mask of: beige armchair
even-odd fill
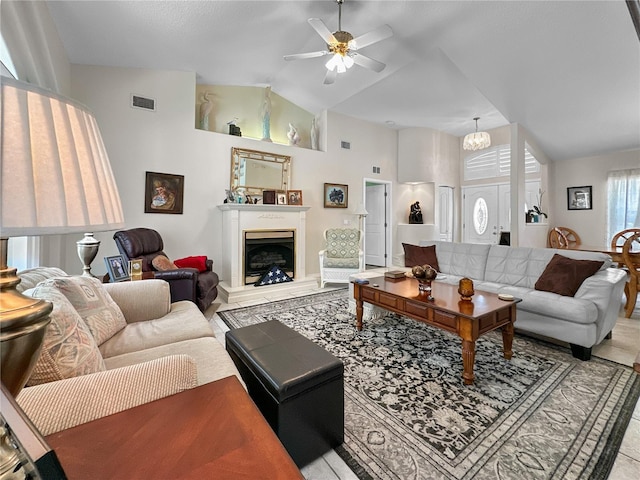
[[[327,247],[319,252],[319,259],[321,279],[321,288],[324,288],[325,284],[330,283],[349,283],[349,276],[355,273],[361,272],[365,270],[364,257],[364,253],[362,249],[362,232],[357,229],[333,228],[324,231],[324,237]]]

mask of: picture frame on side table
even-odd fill
[[[129,261],[129,275],[132,281],[135,280],[142,280],[142,273],[143,263],[142,259],[134,259]]]
[[[116,255],[104,257],[105,262],[108,274],[109,274],[110,282],[116,282],[127,281],[130,279],[128,271],[128,263],[122,255]]]
[[[581,186],[577,187],[567,187],[567,202],[568,210],[592,210],[592,186]]]
[[[278,190],[276,193],[276,203],[279,205],[287,205],[287,192],[283,190]]]
[[[287,197],[288,205],[295,205],[299,206],[303,205],[303,201],[302,192],[301,190],[287,190]]]
[[[324,208],[348,208],[348,185],[342,184],[324,183]]]
[[[145,213],[183,214],[184,183],[184,175],[167,174],[154,172],[146,172],[145,191]]]

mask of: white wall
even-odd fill
[[[566,226],[576,231],[580,236],[583,244],[597,246],[607,246],[611,240],[606,237],[606,213],[607,175],[608,171],[636,168],[640,168],[640,150],[632,150],[602,155],[555,162],[552,166],[552,175],[554,179],[554,226]],[[567,188],[573,186],[592,186],[592,210],[567,210]]]
[[[72,65],[72,96],[93,110],[101,129],[121,196],[127,228],[146,227],[157,229],[165,240],[165,252],[172,258],[194,255],[207,255],[219,264],[221,252],[221,212],[215,207],[224,200],[225,189],[229,187],[231,147],[240,147],[283,154],[292,156],[292,189],[302,189],[304,204],[311,207],[307,214],[307,274],[319,272],[317,252],[323,248],[322,233],[326,227],[344,226],[344,220],[357,227],[358,217],[351,213],[362,199],[362,177],[378,177],[382,180],[395,181],[396,167],[397,131],[334,113],[327,113],[326,123],[330,127],[321,135],[326,138],[327,152],[322,152],[194,129],[195,88],[195,73]],[[144,214],[144,187],[146,171],[185,175],[184,215]],[[324,209],[323,204],[323,187],[325,182],[349,184],[349,209]],[[95,234],[102,242],[99,256],[94,263],[93,273],[105,272],[102,257],[118,253],[112,238],[112,232]],[[129,107],[131,92],[157,99],[157,112],[149,112]],[[69,263],[62,267],[71,272],[79,271],[74,242],[67,242]],[[341,139],[351,142],[351,150],[340,149]],[[371,174],[373,165],[381,167],[380,175]]]

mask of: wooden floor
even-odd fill
[[[605,340],[599,345],[593,348],[593,355],[627,365],[632,366],[640,348],[640,301],[630,318],[624,318],[624,311],[621,309],[619,318],[613,331],[611,339]],[[619,452],[608,480],[637,480],[640,476],[640,402],[637,403],[631,422],[628,427]],[[302,473],[307,480],[357,480],[356,476],[335,452],[331,451],[302,469]],[[296,295],[275,295],[237,304],[226,304],[216,300],[205,313],[215,333],[218,340],[224,343],[224,332],[228,329],[216,312],[236,308],[244,307],[316,293],[334,290],[334,288],[327,287],[297,293]]]

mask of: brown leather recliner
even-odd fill
[[[128,260],[137,259],[142,259],[143,272],[153,272],[154,278],[166,280],[169,284],[172,302],[187,300],[194,302],[203,313],[217,296],[218,275],[212,271],[213,261],[208,258],[206,263],[207,271],[201,273],[195,268],[180,268],[175,270],[157,271],[152,264],[153,259],[159,255],[166,255],[163,251],[163,239],[157,231],[147,228],[136,228],[128,230],[117,231],[113,237],[120,253]]]

